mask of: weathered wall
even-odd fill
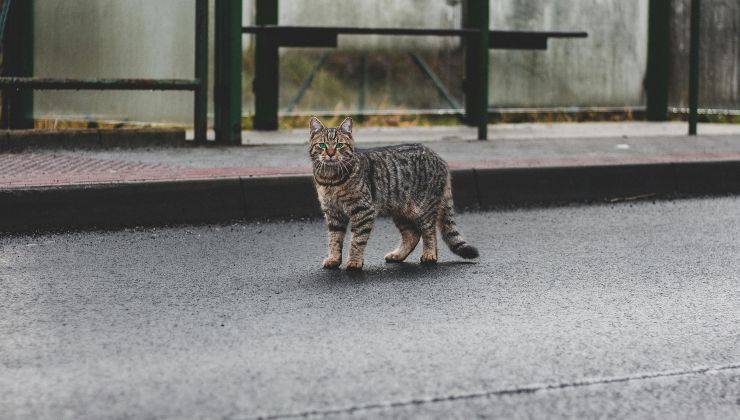
[[[491,3],[491,28],[525,30],[586,30],[590,36],[586,39],[551,40],[547,51],[508,51],[496,50],[491,53],[492,76],[490,83],[492,105],[507,107],[596,106],[632,106],[644,104],[643,82],[647,57],[647,44],[648,0],[579,0],[575,2],[530,0],[496,0]]]
[[[280,3],[279,18],[280,24],[291,25],[322,26],[376,27],[442,28],[447,29],[459,28],[462,20],[462,0],[456,0],[320,0],[313,0],[305,2],[293,0],[284,0]],[[460,45],[460,40],[456,37],[411,37],[365,35],[361,36],[340,36],[339,47],[346,49],[378,48],[383,49],[422,48],[450,48]]]
[[[740,0],[703,0],[701,13],[700,84],[699,107],[704,108],[719,108],[740,109]],[[669,82],[669,106],[688,107],[688,75],[690,20],[690,0],[673,0],[670,35],[672,45]]]

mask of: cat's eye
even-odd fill
[[[327,143],[319,143],[318,146],[322,149],[327,149],[328,146]]]
[[[338,149],[340,149],[344,147],[346,145],[342,143],[337,143],[335,147]]]

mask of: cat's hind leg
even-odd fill
[[[436,224],[434,220],[426,220],[420,224],[421,234],[423,242],[423,249],[421,257],[421,263],[436,263],[438,257]]]
[[[393,217],[393,222],[399,230],[401,234],[401,241],[397,248],[385,255],[386,262],[403,262],[415,248],[420,240],[420,233],[414,224],[408,219],[400,217]]]

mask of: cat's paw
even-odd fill
[[[333,269],[338,268],[341,264],[342,260],[339,258],[328,257],[324,259],[323,264],[323,268],[328,269]]]
[[[420,260],[421,264],[433,264],[437,263],[437,256],[436,254],[428,253],[422,253]]]
[[[402,262],[407,258],[395,250],[385,255],[385,261],[390,263],[397,262]]]
[[[346,266],[346,270],[351,271],[358,271],[362,270],[363,266],[363,261],[349,261]]]

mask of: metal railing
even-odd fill
[[[217,144],[241,144],[242,34],[254,34],[256,67],[253,88],[255,95],[254,128],[265,130],[277,130],[279,47],[336,47],[338,35],[370,35],[453,36],[462,38],[465,47],[464,106],[463,119],[467,124],[477,126],[479,139],[487,139],[489,56],[488,49],[508,49],[539,50],[546,49],[550,38],[580,38],[588,36],[585,32],[541,31],[489,31],[490,0],[466,0],[463,12],[464,21],[462,29],[315,27],[278,25],[278,0],[256,0],[256,25],[242,28],[242,0],[215,0],[216,37],[215,41],[214,120]],[[32,77],[32,60],[28,58],[33,33],[20,35],[21,42],[16,42],[12,48],[26,54],[11,60],[21,64],[20,71],[8,77],[0,77],[0,86],[5,96],[16,96],[10,107],[16,115],[32,112],[32,96],[22,96],[24,90],[49,89],[185,90],[195,92],[194,121],[196,142],[205,144],[207,126],[208,30],[208,0],[195,0],[196,8],[195,31],[195,79],[53,79]],[[669,0],[650,0],[650,17],[648,47],[648,65],[646,81],[648,120],[667,120],[668,62],[668,20]],[[691,48],[689,64],[689,134],[696,134],[699,88],[699,24],[700,0],[691,0]],[[32,0],[24,0],[13,5],[23,5],[22,21],[10,19],[20,31],[32,31]],[[435,88],[444,96],[444,86],[435,82]],[[302,86],[303,94],[308,86],[305,82]],[[424,64],[414,61],[424,71]],[[426,74],[434,82],[434,74]]]
[[[18,120],[27,119],[28,105],[22,106],[16,104],[32,102],[32,97],[11,99],[12,96],[20,96],[23,90],[131,90],[190,91],[194,92],[194,139],[196,143],[205,143],[207,134],[207,99],[208,77],[208,0],[195,0],[195,72],[193,79],[104,79],[44,78],[28,76],[10,76],[0,77],[0,89],[9,109],[4,111],[14,114],[7,117],[9,128],[25,125]],[[13,48],[26,48],[26,55],[32,44],[32,32],[22,35],[25,42]],[[20,25],[24,27],[13,29],[31,31],[33,25]],[[22,69],[22,73],[33,73],[31,60],[30,68]],[[24,1],[13,5],[24,4],[27,8],[31,2]],[[24,13],[30,15],[32,10],[25,9]],[[9,71],[16,72],[17,68]]]
[[[328,27],[294,26],[277,26],[277,1],[257,0],[257,25],[240,28],[242,33],[256,35],[255,62],[255,76],[253,86],[255,101],[254,128],[264,130],[276,130],[278,125],[278,80],[279,56],[277,52],[280,47],[310,47],[337,48],[339,35],[437,36],[462,38],[465,46],[466,73],[464,81],[465,109],[463,119],[467,124],[477,126],[479,139],[487,139],[488,101],[489,49],[547,50],[549,38],[585,38],[588,33],[581,31],[511,31],[489,30],[489,1],[470,1],[466,2],[464,28],[458,29]],[[432,82],[447,102],[454,104],[439,80],[424,63],[412,55],[412,60]],[[304,82],[296,98],[301,97],[307,87]],[[288,106],[292,109],[295,105],[295,97]],[[307,83],[313,78],[309,75]]]

